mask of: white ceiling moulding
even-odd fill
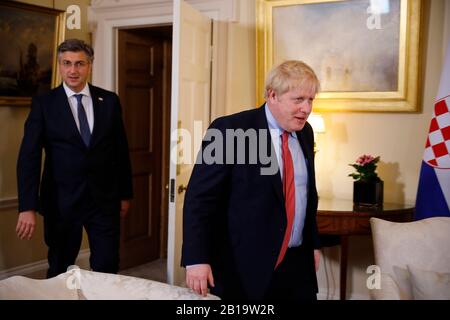
[[[171,24],[173,19],[173,0],[93,0],[88,8],[88,18],[89,28],[93,36],[92,40],[96,58],[94,61],[92,75],[92,83],[99,86],[112,91],[116,91],[116,71],[117,67],[116,50],[116,37],[117,29],[122,28],[135,28],[165,24]],[[188,3],[212,19],[221,21],[236,22],[239,15],[238,8],[239,4],[239,0],[187,0]]]
[[[97,9],[101,9],[105,11],[120,11],[124,8],[128,9],[133,7],[136,9],[143,9],[149,6],[153,8],[160,6],[172,6],[173,0],[91,0],[91,8]],[[238,15],[239,4],[238,2],[243,0],[185,0],[194,7],[202,11],[208,11],[208,8],[215,10],[220,7],[221,16],[220,19],[233,22],[237,21]]]
[[[151,4],[152,5],[172,3],[172,0],[92,0],[91,3],[91,7],[96,8],[113,8],[126,7],[140,5],[147,5]]]

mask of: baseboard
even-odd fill
[[[48,264],[47,260],[41,260],[35,262],[0,271],[0,280],[14,276],[26,276],[32,278],[45,278],[46,273],[48,268]],[[75,264],[84,269],[89,269],[89,263],[90,249],[82,249],[80,251]]]

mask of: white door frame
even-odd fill
[[[173,0],[141,0],[127,1],[125,5],[113,0],[104,0],[102,1],[93,1],[91,6],[88,7],[88,13],[89,27],[92,34],[92,42],[96,58],[93,64],[92,77],[92,83],[108,90],[117,91],[117,29],[122,28],[135,28],[165,24],[172,24],[173,20]],[[236,21],[238,6],[237,0],[185,0],[187,2],[213,20],[228,21]]]
[[[117,75],[118,65],[118,28],[135,28],[169,24],[173,24],[173,0],[130,0],[123,4],[114,0],[104,0],[102,1],[92,1],[92,5],[88,9],[89,28],[92,33],[92,43],[96,57],[93,64],[92,75],[92,84],[114,92],[118,92],[118,79]],[[238,15],[238,0],[184,0],[213,20],[235,22]],[[167,263],[167,278],[169,283],[173,283],[173,263]],[[174,257],[174,240],[168,239],[167,257]],[[218,70],[217,61],[213,61],[212,86],[217,80],[217,73],[213,70]],[[169,222],[172,209],[169,202]],[[218,33],[214,31],[214,37],[218,37]],[[227,39],[214,39],[220,42]],[[212,104],[214,104],[214,96],[212,96]],[[168,233],[168,237],[175,237]]]

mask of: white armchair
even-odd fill
[[[375,263],[381,268],[381,289],[371,289],[371,296],[376,299],[398,299],[402,300],[421,299],[450,299],[450,217],[435,217],[406,223],[391,222],[375,218],[370,219],[372,231],[375,259]]]
[[[220,299],[213,295],[209,294],[204,298],[194,293],[190,289],[171,285],[155,281],[133,277],[113,274],[101,273],[75,268],[69,271],[51,279],[41,280],[32,279],[21,276],[14,276],[0,281],[0,300],[12,299],[43,300],[49,299],[54,300],[163,300],[215,300]]]

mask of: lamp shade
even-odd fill
[[[324,121],[322,115],[313,113],[309,115],[308,121],[311,125],[313,129],[314,133],[325,133],[325,126]]]

